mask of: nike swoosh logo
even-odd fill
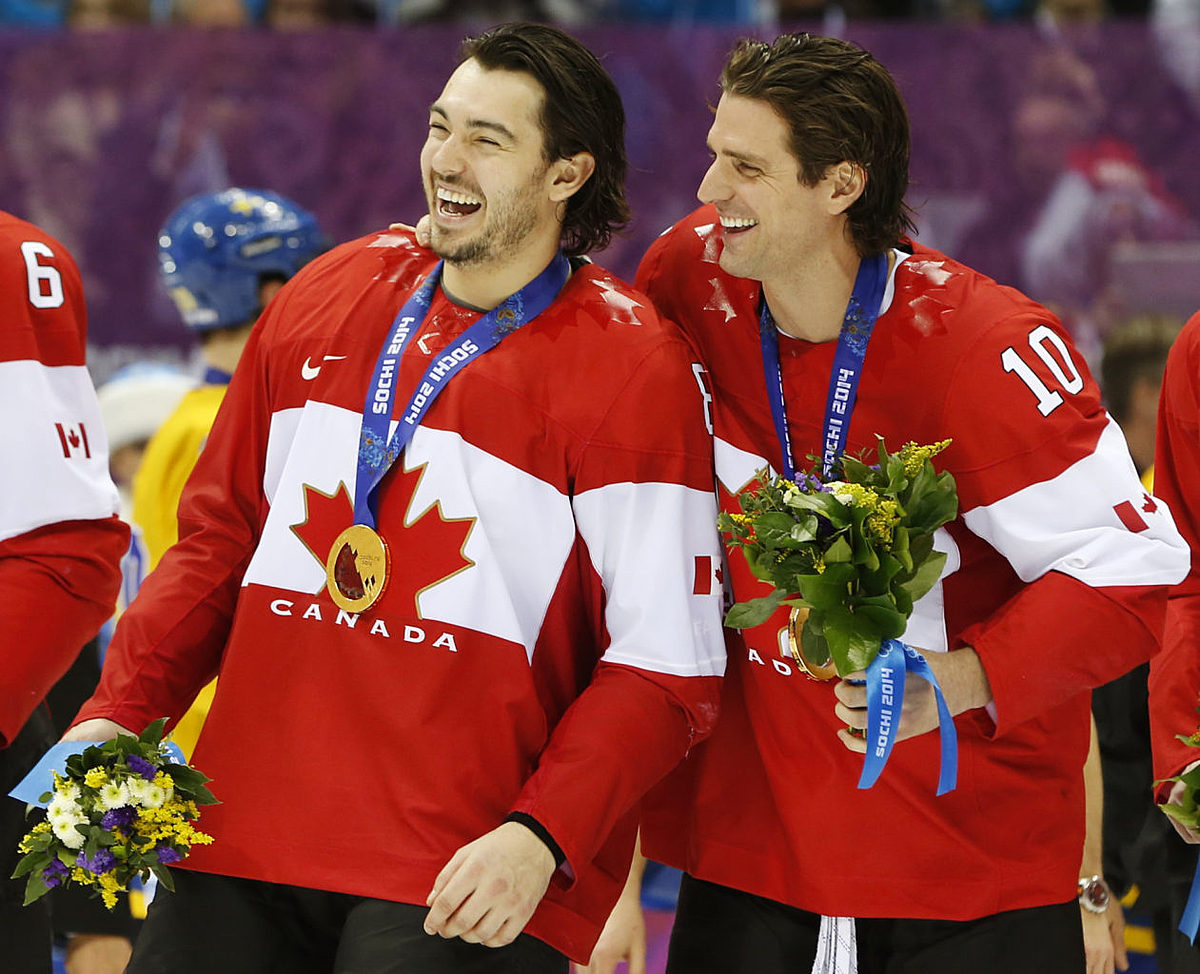
[[[320,365],[312,366],[310,357],[302,364],[301,373],[303,378],[310,381],[316,378],[320,371],[322,366]],[[321,362],[343,360],[347,356],[337,355],[324,355]]]

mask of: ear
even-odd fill
[[[831,213],[835,215],[843,213],[860,198],[866,187],[868,177],[866,171],[860,164],[844,160],[829,168],[825,177],[828,184]]]
[[[572,156],[558,160],[551,165],[550,170],[551,179],[549,189],[550,199],[555,202],[565,201],[575,194],[591,176],[595,169],[595,159],[591,153],[581,152]]]

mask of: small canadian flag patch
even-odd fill
[[[1148,525],[1138,512],[1134,505],[1129,501],[1124,501],[1119,504],[1115,505],[1113,509],[1124,526],[1131,532],[1138,533],[1148,529]],[[1152,510],[1147,512],[1151,514]]]
[[[86,429],[84,424],[81,422],[77,424],[61,423],[54,423],[58,436],[64,457],[68,459],[81,454],[85,459],[91,457]]]
[[[722,568],[718,565],[714,565],[714,557],[707,555],[695,556],[695,567],[693,595],[709,595],[719,591],[723,578]]]

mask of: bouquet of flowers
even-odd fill
[[[879,652],[884,640],[898,638],[904,631],[914,603],[937,582],[947,556],[933,550],[933,532],[956,516],[958,504],[953,475],[935,470],[930,459],[950,444],[949,439],[926,447],[910,442],[894,454],[879,437],[877,465],[843,455],[824,478],[816,465],[793,482],[761,472],[758,487],[740,495],[741,514],[720,514],[719,527],[743,553],[753,574],[775,587],[771,594],[732,606],[725,623],[738,629],[759,625],[784,603],[807,614],[799,640],[804,661],[816,669],[833,665],[840,676],[866,669]]]
[[[212,843],[211,837],[195,829],[199,805],[217,802],[204,784],[211,779],[185,764],[175,762],[162,738],[165,718],[152,724],[139,738],[123,734],[110,741],[88,747],[66,759],[65,773],[54,772],[54,790],[41,795],[47,817],[33,826],[18,846],[23,855],[12,877],[28,876],[24,901],[27,906],[56,886],[77,883],[87,886],[111,909],[135,875],[147,880],[152,872],[167,889],[175,888],[167,866],[186,857],[192,845]]]

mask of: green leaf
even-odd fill
[[[819,520],[815,514],[800,515],[799,520],[793,525],[790,534],[791,539],[798,542],[811,542],[817,540]]]
[[[26,854],[19,860],[11,878],[15,879],[27,874],[33,869],[42,870],[48,866],[52,858],[47,852],[35,850]]]
[[[851,563],[853,560],[853,551],[850,545],[844,536],[840,536],[830,545],[825,554],[824,559],[827,566],[839,563]]]
[[[801,629],[801,652],[806,660],[818,666],[825,665],[830,660],[831,654],[829,645],[821,630],[813,625],[815,613],[812,613]]]
[[[946,554],[941,552],[933,552],[917,569],[911,578],[900,586],[907,592],[914,602],[923,596],[935,585],[939,578],[946,561]]]
[[[173,892],[175,891],[174,881],[169,869],[160,863],[155,862],[150,864],[149,868],[165,888]]]
[[[755,524],[756,534],[761,544],[768,547],[788,546],[792,539],[792,529],[796,523],[795,519],[788,513],[778,512],[759,514]]]
[[[880,636],[880,640],[901,637],[907,625],[907,618],[890,605],[859,605],[855,607],[854,616],[862,623],[869,622],[872,631]]]
[[[863,630],[872,628],[868,619],[859,620],[845,605],[829,610],[825,620],[824,632],[833,659],[841,676],[863,669],[872,661],[879,651],[882,640],[880,635]]]
[[[893,541],[891,551],[892,556],[896,559],[905,572],[910,573],[914,570],[913,558],[910,546],[910,533],[906,526],[902,523],[896,525],[893,530]]]
[[[137,739],[139,741],[152,747],[157,748],[163,737],[167,718],[163,717],[150,724]]]
[[[730,628],[745,629],[752,628],[766,621],[779,607],[787,593],[777,588],[769,595],[737,603],[729,609],[725,619],[725,625]]]
[[[27,906],[48,893],[50,888],[46,884],[41,871],[30,873],[26,886],[23,905]]]

